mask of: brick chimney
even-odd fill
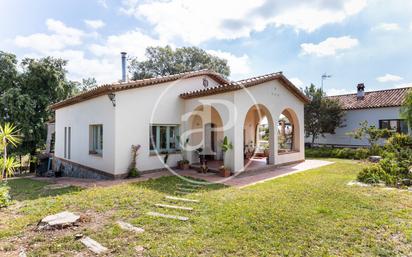
[[[357,100],[363,100],[365,95],[365,87],[364,83],[359,83],[357,86]]]

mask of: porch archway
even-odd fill
[[[278,144],[278,154],[285,154],[295,152],[300,152],[300,141],[301,140],[299,130],[300,132],[300,126],[298,118],[295,112],[289,108],[285,108],[279,116],[277,128]]]
[[[252,168],[255,166],[262,166],[268,164],[274,164],[274,153],[275,149],[274,144],[274,122],[271,114],[268,108],[262,104],[256,104],[249,108],[246,114],[243,126],[244,163],[245,161],[244,168]]]
[[[220,145],[224,138],[223,125],[222,119],[220,115],[216,109],[212,106],[208,105],[200,105],[194,109],[188,121],[188,128],[192,131],[190,134],[188,143],[191,149],[196,149],[203,153],[208,160],[219,161],[223,161],[223,154]],[[198,163],[199,161],[196,150],[192,150],[191,159],[191,163]]]

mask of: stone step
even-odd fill
[[[184,210],[188,211],[192,211],[194,209],[190,207],[178,206],[174,205],[160,204],[155,204],[156,207],[166,208],[173,209]]]
[[[188,221],[189,219],[188,217],[180,216],[178,216],[166,214],[155,212],[148,212],[147,215],[157,217],[161,217],[170,219],[174,219],[182,221]]]
[[[185,195],[191,194],[192,195],[198,195],[198,193],[194,192],[184,191],[176,190],[175,192],[176,194]]]
[[[165,198],[171,200],[179,201],[188,202],[197,203],[201,202],[199,200],[191,199],[177,197],[171,196],[165,196]]]
[[[91,251],[97,254],[100,254],[105,252],[109,250],[105,247],[101,245],[101,244],[94,240],[89,237],[85,237],[79,240]]]
[[[177,189],[181,191],[192,192],[197,192],[197,189],[191,188],[178,187]]]
[[[128,231],[137,233],[141,233],[145,231],[144,230],[143,228],[136,227],[129,223],[128,223],[121,221],[117,221],[116,223],[118,224],[121,229]]]
[[[187,183],[181,184],[181,183],[179,184],[175,184],[179,187],[189,187],[196,188],[200,188],[204,187],[204,185],[192,184]]]

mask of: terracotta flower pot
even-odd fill
[[[219,170],[221,176],[224,177],[229,177],[231,174],[230,170],[224,167],[221,167]]]

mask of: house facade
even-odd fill
[[[280,165],[297,162],[304,160],[304,105],[309,100],[281,73],[274,73],[235,82],[228,81],[216,72],[203,70],[155,78],[104,85],[50,106],[55,112],[55,150],[53,170],[62,171],[63,175],[90,178],[119,178],[127,176],[131,160],[131,145],[140,145],[137,157],[137,169],[142,172],[147,172],[176,166],[178,161],[185,157],[192,164],[199,162],[199,153],[206,155],[209,160],[218,162],[235,172],[244,171],[248,165],[245,155],[245,151],[257,149],[260,138],[258,129],[263,120],[267,121],[266,149],[268,165]],[[220,146],[225,136],[234,147],[224,154]]]
[[[364,84],[358,84],[357,89],[357,93],[343,95],[331,96],[328,98],[338,100],[345,112],[343,126],[336,129],[335,134],[326,134],[325,137],[320,136],[315,143],[323,145],[346,146],[350,147],[363,146],[369,146],[367,139],[360,140],[354,139],[347,134],[360,127],[360,123],[367,121],[369,126],[374,126],[378,128],[387,129],[400,133],[410,134],[412,130],[407,126],[407,122],[401,119],[400,114],[400,110],[403,103],[408,92],[411,88],[400,88],[366,92]],[[311,142],[311,138],[306,138],[306,142]],[[385,141],[383,139],[381,143]]]

